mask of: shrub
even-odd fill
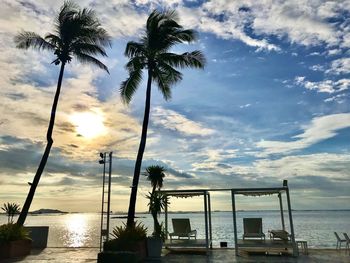
[[[112,232],[112,235],[114,238],[104,243],[104,250],[107,251],[132,251],[132,247],[133,249],[137,243],[146,239],[147,233],[147,228],[141,223],[139,223],[135,222],[133,227],[129,228],[128,228],[125,223],[123,226],[115,227]]]
[[[7,242],[18,240],[30,239],[28,231],[22,226],[12,223],[7,223],[9,224],[4,224],[0,226],[0,244],[9,243]]]

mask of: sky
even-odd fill
[[[78,2],[79,6],[93,8],[103,26],[112,37],[112,48],[107,49],[108,58],[99,58],[109,67],[110,75],[100,69],[81,64],[74,59],[66,68],[53,136],[54,144],[46,167],[38,187],[31,209],[52,208],[68,211],[96,212],[100,210],[102,186],[102,167],[98,164],[99,152],[113,152],[112,193],[112,211],[126,211],[128,207],[130,188],[141,131],[145,98],[146,74],[129,106],[122,104],[119,93],[120,83],[127,78],[125,48],[127,41],[137,41],[142,34],[148,14],[154,9],[175,9],[178,13],[181,25],[198,31],[198,42],[178,45],[171,51],[179,53],[200,49],[206,56],[207,64],[204,70],[183,69],[183,80],[172,88],[172,99],[166,102],[153,84],[148,136],[142,169],[150,165],[163,165],[167,170],[163,189],[266,187],[281,186],[284,179],[288,179],[293,209],[350,209],[350,20],[350,1],[292,0],[239,1],[145,0],[126,1],[122,0],[100,1],[83,0]],[[55,56],[48,52],[17,50],[12,38],[22,30],[33,31],[43,36],[52,31],[54,19],[63,1],[41,0],[1,0],[0,23],[0,203],[9,202],[23,203],[45,147],[48,121],[60,67],[51,64]],[[276,197],[242,197],[237,200],[237,209],[278,209]],[[197,197],[190,199],[171,199],[170,210],[202,210],[203,200]],[[136,211],[147,211],[147,202],[145,196],[151,189],[150,183],[141,174]],[[231,206],[229,193],[212,193],[213,210],[229,210]]]

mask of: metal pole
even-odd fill
[[[236,213],[235,198],[235,194],[233,190],[231,190],[232,205],[233,219],[234,234],[235,248],[235,252],[236,256],[239,256],[238,251],[238,245],[237,230],[237,226]]]
[[[282,225],[282,229],[285,230],[284,214],[283,208],[282,197],[280,192],[278,195],[280,207],[281,219]]]
[[[112,164],[112,152],[110,152],[109,155],[109,172],[108,189],[108,195],[107,212],[107,234],[106,238],[107,242],[109,240],[109,236],[110,216],[110,202],[111,186],[111,182]]]
[[[291,238],[293,249],[293,256],[298,256],[298,252],[295,241],[294,229],[293,225],[292,212],[291,204],[290,200],[289,189],[287,185],[286,191],[287,199],[288,209],[290,225],[291,234]]]
[[[165,227],[166,235],[166,239],[168,239],[168,206],[166,201],[164,210],[165,214]],[[166,197],[167,198],[168,198],[167,194]]]
[[[209,248],[208,229],[208,224],[207,211],[208,213],[207,204],[207,199],[206,195],[207,193],[208,192],[204,191],[204,208],[205,212],[204,210],[205,216],[205,229],[206,241],[206,245],[207,253]]]
[[[208,203],[209,215],[209,227],[210,243],[210,247],[212,250],[212,228],[211,213],[211,207],[210,194],[209,191],[207,195],[208,199]]]
[[[101,228],[100,245],[100,252],[102,249],[103,232],[103,218],[104,214],[103,216],[104,210],[104,200],[105,184],[105,166],[106,156],[104,152],[103,155],[103,181],[102,198],[102,204],[101,208],[102,206],[101,215]]]

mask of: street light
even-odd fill
[[[105,162],[105,157],[103,153],[101,153],[99,154],[101,159],[99,160],[99,164],[104,164]]]

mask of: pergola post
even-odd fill
[[[207,191],[204,191],[204,195],[203,193],[204,199],[204,208],[205,224],[205,230],[206,242],[206,246],[207,252],[209,247],[208,231],[209,233],[208,228],[208,217],[207,212],[208,214],[207,196]]]
[[[292,216],[292,211],[290,199],[289,190],[286,179],[284,182],[284,185],[286,188],[287,201],[288,207],[289,218],[290,224],[291,238],[293,249],[293,256],[298,256],[298,250],[296,246],[294,231],[293,221]]]
[[[212,229],[211,214],[211,207],[210,194],[208,191],[207,195],[208,201],[209,218],[209,233],[210,245],[211,250],[212,248]]]
[[[231,190],[232,205],[233,219],[234,234],[235,248],[235,252],[236,256],[239,256],[238,251],[238,246],[237,229],[236,213],[235,196],[234,190]]]
[[[283,208],[282,197],[280,192],[278,195],[280,207],[281,219],[282,225],[282,229],[285,230],[284,214]]]
[[[165,203],[165,208],[164,206],[165,216],[165,227],[166,235],[166,239],[168,239],[168,205],[166,201]],[[167,194],[166,196],[165,194],[167,200],[168,197]]]

